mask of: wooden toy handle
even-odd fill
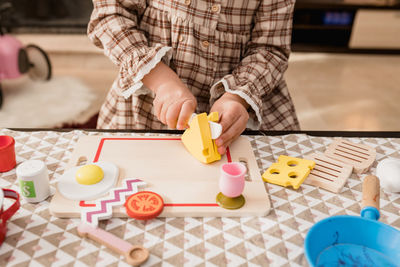
[[[369,175],[365,177],[362,187],[363,196],[362,201],[362,208],[364,208],[368,206],[373,207],[379,210],[380,189],[380,183],[379,178],[373,175]]]
[[[147,249],[137,245],[134,246],[110,233],[98,228],[85,223],[82,223],[77,227],[78,233],[81,237],[87,237],[99,243],[104,245],[119,254],[124,256],[128,263],[134,266],[138,266],[146,261],[149,257],[149,253]]]

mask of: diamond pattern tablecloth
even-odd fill
[[[360,211],[362,175],[353,174],[339,195],[308,185],[303,184],[297,191],[270,184],[267,185],[272,207],[271,212],[264,217],[222,218],[161,218],[148,221],[139,221],[115,218],[100,223],[100,227],[133,244],[141,244],[149,249],[151,256],[144,266],[205,266],[261,266],[307,266],[303,248],[303,243],[306,233],[315,222],[327,217],[340,214],[358,215]],[[22,200],[20,210],[9,220],[7,236],[0,249],[0,266],[129,266],[124,261],[123,257],[90,240],[79,238],[76,228],[80,219],[60,219],[50,215],[48,210],[50,198],[38,204],[32,204]],[[37,159],[45,161],[49,170],[50,182],[53,189],[58,178],[63,172],[79,136],[102,134],[79,131],[65,132],[20,132],[3,129],[0,133],[13,136],[16,141],[17,164],[29,159]],[[314,137],[302,134],[294,134],[282,136],[250,136],[260,170],[265,170],[282,154],[298,157],[317,151],[323,152],[333,139],[326,137]],[[366,144],[376,148],[378,161],[386,157],[400,158],[400,138],[347,138],[353,142]],[[381,190],[381,221],[400,229],[400,194],[389,194]],[[0,186],[20,191],[14,170],[0,174]],[[375,173],[376,161],[370,172]]]

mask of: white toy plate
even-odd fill
[[[73,200],[92,200],[106,194],[112,188],[116,185],[119,176],[119,172],[118,168],[115,164],[108,162],[98,162],[94,163],[89,163],[99,166],[103,170],[104,174],[104,178],[99,182],[95,184],[91,185],[87,185],[79,184],[75,178],[75,175],[77,171],[81,166],[74,167],[68,170],[66,170],[59,180],[57,185],[59,191],[65,198]]]

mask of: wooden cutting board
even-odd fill
[[[231,145],[227,153],[220,161],[209,164],[204,164],[198,161],[186,150],[179,137],[152,136],[154,137],[135,136],[125,137],[83,136],[78,141],[66,169],[76,166],[84,159],[88,162],[107,161],[116,164],[119,168],[119,180],[117,186],[121,186],[121,181],[126,178],[139,178],[148,184],[143,190],[157,192],[164,200],[165,205],[160,217],[178,217],[189,216],[193,217],[246,216],[263,216],[269,213],[270,203],[267,192],[250,143],[246,137],[240,137]],[[216,196],[219,192],[218,184],[221,164],[229,162],[240,161],[246,163],[248,170],[243,195],[246,201],[245,205],[237,210],[230,210],[219,207],[216,203]],[[75,201],[64,198],[59,192],[58,188],[50,204],[50,212],[57,217],[80,217],[81,207],[93,205],[95,201]],[[113,208],[113,217],[127,217],[124,207]]]

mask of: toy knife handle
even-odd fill
[[[374,207],[375,208],[379,211],[380,189],[380,183],[379,178],[373,175],[369,175],[364,178],[364,181],[362,187],[363,196],[362,201],[362,208],[370,207]]]

